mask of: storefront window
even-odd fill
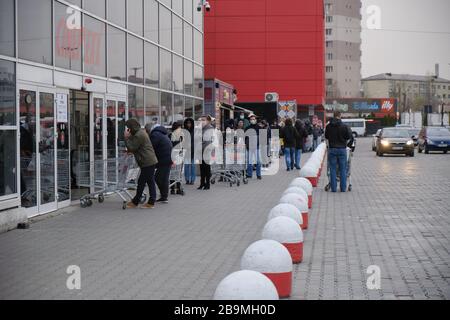
[[[184,24],[184,53],[185,57],[192,59],[193,55],[193,34],[192,36],[193,28],[189,24],[185,23]]]
[[[172,94],[167,93],[163,92],[161,94],[161,124],[164,125],[171,125],[173,120],[173,112],[172,99],[173,101]]]
[[[84,1],[83,6],[84,4],[84,9],[91,13],[96,15],[101,18],[105,18],[105,14],[106,10],[105,0],[87,0],[89,1]]]
[[[145,16],[144,22],[145,26],[145,37],[157,43],[159,36],[158,30],[159,22],[159,12],[158,8],[159,6],[156,0],[144,0]]]
[[[162,6],[160,6],[159,11],[159,34],[160,44],[165,47],[169,49],[173,48],[172,47],[172,13],[166,8]]]
[[[80,72],[81,70],[82,42],[82,38],[81,25],[77,28],[68,28],[67,21],[73,13],[68,13],[68,7],[55,1],[55,15],[54,19],[55,31],[55,62],[57,67],[63,68]],[[80,14],[78,10],[74,13]]]
[[[18,0],[18,48],[19,58],[32,61],[39,63],[51,65],[53,63],[52,58],[52,4],[51,0]]]
[[[126,10],[125,5],[125,0],[109,0],[107,1],[108,9],[108,20],[114,23],[123,27],[125,26],[125,14]]]
[[[202,67],[195,64],[194,67],[194,92],[195,96],[199,97],[203,97],[204,96],[203,81],[203,69]]]
[[[181,54],[183,53],[183,23],[181,19],[174,15],[173,16],[173,50],[178,53]]]
[[[128,35],[128,81],[132,83],[143,84],[144,74],[143,76],[144,71],[143,48],[143,41],[136,37]]]
[[[184,96],[174,95],[174,122],[181,121],[183,121],[184,117]]]
[[[143,126],[145,125],[144,104],[144,89],[133,86],[128,86],[128,93],[129,115],[129,119],[133,118],[135,119]]]
[[[159,92],[157,91],[146,89],[145,92],[145,124],[152,124],[152,125],[161,123],[160,122],[159,101]]]
[[[129,30],[139,35],[143,35],[143,0],[128,0],[128,7],[127,11],[128,17],[127,22],[128,20],[128,30]]]
[[[1,197],[17,193],[17,157],[16,159],[17,152],[16,143],[17,135],[15,130],[0,130],[0,197]]]
[[[84,68],[85,73],[106,77],[106,61],[105,34],[106,28],[105,24],[96,19],[94,19],[86,15],[83,16],[84,24],[83,36],[84,38]]]
[[[194,114],[193,99],[191,98],[185,98],[185,117],[188,118],[194,118]],[[196,120],[198,119],[193,119]]]
[[[2,0],[1,4],[0,19],[0,54],[8,56],[15,56],[15,19],[14,0]]]
[[[160,82],[161,88],[168,90],[172,90],[172,60],[171,53],[165,50],[161,49],[160,52]]]
[[[16,95],[15,90],[16,90],[15,79],[15,64],[11,62],[3,60],[0,60],[0,126],[16,126],[16,104],[15,100]]]
[[[194,94],[193,93],[193,66],[192,62],[188,61],[189,60],[184,60],[184,90],[185,94],[190,95]]]
[[[108,77],[113,79],[120,80],[126,80],[126,34],[119,29],[109,26],[108,27]]]
[[[173,55],[173,85],[174,83],[173,89],[175,92],[179,92],[182,93],[184,88],[183,75],[183,59],[175,55]]]
[[[145,42],[145,85],[153,87],[159,87],[159,49],[157,46],[147,42]]]

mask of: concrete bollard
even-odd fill
[[[295,206],[291,204],[284,203],[278,205],[271,210],[268,217],[268,221],[281,216],[288,217],[292,219],[297,222],[300,227],[303,225],[303,218],[301,213]]]
[[[314,189],[311,183],[308,179],[304,178],[297,178],[291,183],[291,187],[297,187],[301,188],[307,192],[308,196],[308,208],[311,209],[313,204],[313,191]]]
[[[303,189],[299,187],[290,187],[284,192],[283,196],[284,195],[291,193],[297,194],[301,196],[307,203],[308,201],[308,196],[307,192]]]
[[[286,195],[285,195],[281,198],[280,203],[285,203],[293,205],[300,211],[302,215],[303,221],[302,229],[304,230],[308,229],[309,225],[309,212],[308,203],[307,199],[306,201],[301,197],[296,194],[288,194]]]
[[[244,270],[251,270],[261,272],[271,280],[277,289],[278,294],[280,298],[287,298],[291,296],[292,290],[292,273],[293,269],[292,260],[289,252],[283,245],[276,241],[272,240],[261,240],[252,244],[245,252],[241,261],[241,268]]]
[[[216,290],[214,296],[214,300],[279,300],[277,289],[269,278],[259,272],[247,270],[243,270],[231,274],[221,281]]]
[[[311,183],[313,187],[317,187],[318,185],[318,177],[317,170],[314,169],[312,165],[308,166],[305,166],[301,169],[300,174],[300,176],[308,179]]]
[[[297,222],[290,218],[281,216],[273,219],[268,222],[264,228],[262,236],[263,236],[263,239],[269,240],[273,240],[277,241],[286,247],[290,254],[292,258],[292,262],[295,264],[300,264],[303,260],[303,245],[304,239],[303,232]]]

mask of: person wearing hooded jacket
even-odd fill
[[[127,204],[127,208],[137,208],[141,199],[146,184],[148,185],[150,193],[149,202],[142,208],[150,209],[154,208],[156,197],[155,174],[155,166],[158,162],[155,151],[149,138],[136,119],[131,119],[126,122],[126,130],[124,135],[125,139],[125,143],[128,151],[134,155],[135,159],[141,170],[140,176],[138,180],[138,185],[135,198]]]
[[[172,142],[168,136],[168,132],[166,128],[162,126],[157,124],[152,127],[153,128],[146,127],[147,133],[150,131],[150,139],[155,151],[158,162],[156,169],[155,180],[159,190],[161,196],[159,200],[156,201],[159,203],[168,203],[170,173],[173,162],[172,159]]]
[[[185,166],[184,170],[186,183],[188,185],[195,185],[196,175],[195,152],[195,121],[191,118],[187,118],[184,122],[183,128],[190,134],[190,140],[185,141],[186,145],[189,149],[186,153]]]
[[[341,192],[347,192],[347,146],[348,142],[352,137],[352,133],[349,127],[344,124],[341,119],[341,112],[336,111],[333,118],[326,128],[325,136],[328,141],[329,145],[328,159],[330,167],[330,183],[332,192],[337,192],[337,167],[339,164],[340,178],[340,188]]]

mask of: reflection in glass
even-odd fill
[[[173,117],[172,95],[172,94],[161,92],[161,124],[164,125],[172,125]]]
[[[183,53],[183,23],[181,19],[174,15],[173,16],[173,50],[178,53],[181,54]]]
[[[51,65],[53,61],[52,60],[52,0],[20,0],[18,3],[18,48],[19,58],[32,61],[39,63]]]
[[[151,43],[145,42],[145,85],[153,87],[159,87],[159,48]]]
[[[144,31],[145,37],[157,43],[159,38],[159,12],[158,8],[159,6],[156,0],[145,0],[144,3],[145,16],[144,23],[145,33]]]
[[[116,113],[117,105],[116,101],[110,100],[107,103],[107,116],[106,120],[107,130],[107,179],[108,183],[117,183],[117,156],[117,145],[116,147],[117,134],[116,130],[118,125],[116,124],[117,118]]]
[[[202,64],[203,64],[203,37],[201,33],[196,30],[194,32],[194,60],[199,63]]]
[[[17,172],[16,157],[16,130],[0,130],[0,197],[17,193],[16,172]]]
[[[193,1],[189,0],[185,0],[184,3],[183,11],[183,15],[187,21],[192,22],[193,10]]]
[[[1,0],[0,21],[0,54],[13,57],[15,54],[15,11],[14,7],[15,1],[13,0]]]
[[[143,41],[136,37],[128,35],[128,81],[132,83],[143,84],[144,63],[143,58]]]
[[[181,121],[183,121],[184,117],[184,96],[174,95],[174,122]]]
[[[103,102],[103,98],[93,98],[94,112],[93,120],[94,130],[94,171],[95,187],[104,185],[105,179],[105,166],[103,150],[103,131],[104,125]]]
[[[106,50],[105,46],[106,44],[105,37],[106,28],[105,24],[101,22],[86,15],[83,15],[84,27],[83,33],[84,41],[84,63],[85,73],[101,76],[106,76]]]
[[[184,89],[183,72],[183,60],[180,56],[173,55],[173,91],[182,93]]]
[[[57,67],[63,68],[75,71],[81,71],[82,36],[81,28],[67,28],[67,21],[71,14],[67,13],[68,6],[63,5],[55,1],[55,15],[54,19],[55,29],[55,62]]]
[[[125,124],[127,120],[127,116],[126,103],[122,101],[119,101],[118,104],[118,137],[117,142],[118,140],[118,147],[119,157],[125,153],[126,153],[126,149],[124,136],[125,128]]]
[[[191,98],[186,97],[185,100],[185,117],[188,118],[194,118],[194,114],[193,99]],[[196,120],[198,119],[193,119]]]
[[[57,170],[58,201],[60,202],[65,201],[70,199],[70,161],[69,138],[69,128],[68,123],[57,123],[57,164],[58,172]]]
[[[108,27],[108,77],[113,79],[120,80],[126,80],[126,37],[125,32],[113,27],[109,26]]]
[[[200,100],[195,100],[194,111],[194,115],[195,119],[199,119],[203,114],[203,102]]]
[[[123,27],[125,27],[125,14],[126,10],[125,5],[126,0],[109,0],[107,1],[108,9],[108,20],[114,23]]]
[[[143,0],[128,0],[128,6],[127,11],[128,17],[127,22],[128,20],[128,30],[129,30],[139,35],[143,35]]]
[[[15,72],[15,63],[3,60],[0,60],[0,121],[0,125],[9,126],[16,126],[16,95]]]
[[[202,67],[195,64],[194,65],[194,95],[198,97],[202,97],[204,96],[203,83],[203,69]]]
[[[128,86],[128,114],[129,114],[128,118],[131,119],[131,118],[135,119],[143,126],[145,125],[144,104],[144,89],[133,86]]]
[[[159,34],[160,44],[165,47],[169,49],[173,48],[172,47],[172,13],[166,8],[162,6],[160,6],[159,11]]]
[[[40,105],[39,109],[40,121],[40,128],[39,126],[40,136],[39,147],[40,161],[39,165],[40,169],[40,204],[43,205],[49,203],[55,202],[55,141],[54,134],[55,130],[54,125],[54,95],[47,93],[40,93]]]
[[[146,115],[145,120],[145,124],[147,124],[151,123],[152,125],[161,123],[160,122],[159,105],[159,92],[157,91],[146,89],[145,92],[145,113]]]
[[[193,55],[193,27],[186,23],[184,23],[184,55],[188,58],[192,59]]]
[[[37,188],[36,157],[36,93],[32,91],[20,90],[20,153],[21,175],[21,199],[22,207],[29,208],[37,206]]]
[[[189,60],[184,60],[184,90],[185,94],[192,95],[193,95],[193,66],[192,62],[188,61]]]
[[[84,9],[100,17],[101,18],[105,18],[105,10],[106,12],[105,0],[87,0],[89,1],[84,1],[83,6]]]
[[[160,84],[161,88],[168,90],[172,90],[172,54],[169,52],[165,50],[161,49],[160,52]]]

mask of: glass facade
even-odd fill
[[[24,127],[33,128],[36,124],[25,122],[31,119],[33,110],[19,108],[16,102],[17,89],[16,68],[23,64],[46,69],[53,72],[54,68],[65,73],[120,83],[128,88],[126,100],[128,110],[123,112],[128,116],[137,118],[142,125],[151,122],[157,122],[168,126],[186,116],[197,117],[203,113],[203,14],[197,12],[197,0],[0,0],[0,202],[4,196],[20,193],[17,181],[22,180],[16,176],[34,166],[18,162],[16,156],[26,146],[25,141],[18,141],[18,131],[23,129],[19,120],[25,119]],[[35,180],[21,184],[34,188]],[[34,106],[29,103],[21,102],[22,106]],[[33,95],[24,93],[24,99]],[[99,95],[107,92],[94,92]],[[15,140],[17,144],[7,143]]]

